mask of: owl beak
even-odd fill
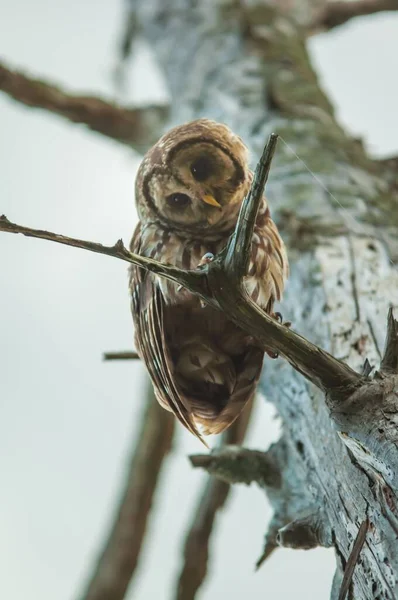
[[[213,196],[209,195],[205,195],[203,196],[202,197],[202,201],[209,205],[222,209],[222,207],[219,203]]]

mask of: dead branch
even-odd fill
[[[46,231],[34,229],[12,223],[4,216],[0,217],[0,231],[41,238],[111,256],[139,266],[181,285],[200,297],[203,301],[228,314],[231,320],[244,329],[262,344],[264,348],[279,353],[289,361],[292,366],[323,391],[334,401],[334,396],[340,402],[352,394],[353,389],[361,384],[362,377],[345,364],[285,326],[280,324],[260,309],[246,293],[244,286],[244,275],[247,264],[246,246],[247,240],[251,239],[259,202],[263,193],[276,143],[277,136],[272,135],[257,166],[250,191],[242,204],[235,230],[225,250],[211,262],[191,271],[186,271],[173,266],[160,263],[152,259],[130,253],[125,247],[121,239],[112,246],[106,246],[96,243],[68,237]]]
[[[398,4],[396,0],[356,0],[348,2],[343,0],[334,1],[327,2],[324,8],[312,26],[311,30],[328,30],[340,26],[357,17],[365,16],[387,11],[398,11]]]
[[[199,273],[192,272],[187,276],[188,272],[169,265],[162,264],[149,258],[136,255],[129,252],[125,247],[122,239],[120,239],[112,246],[105,246],[99,243],[91,242],[57,234],[49,231],[33,229],[10,222],[4,214],[0,218],[0,231],[12,233],[20,233],[28,237],[33,237],[87,250],[93,252],[107,255],[135,264],[175,282],[186,286],[191,285],[198,287],[197,280],[201,278]]]
[[[192,455],[189,457],[193,467],[198,468],[202,468],[212,475],[228,483],[243,483],[249,486],[253,481],[261,485],[276,488],[280,487],[280,474],[278,469],[275,464],[274,458],[271,453],[233,446],[226,446],[214,449],[210,454],[202,454]]]
[[[125,486],[114,522],[100,557],[85,591],[81,596],[81,600],[122,600],[136,569],[159,476],[164,460],[170,450],[174,433],[175,419],[170,413],[161,408],[154,396],[152,385],[149,385],[145,410],[144,410],[138,439],[134,449]]]
[[[229,484],[213,477],[209,477],[199,495],[197,505],[193,515],[192,522],[185,539],[183,557],[183,563],[176,590],[176,600],[193,600],[198,590],[206,578],[209,559],[209,545],[217,514],[225,505],[231,488]],[[242,443],[246,434],[252,412],[253,402],[249,402],[240,416],[222,436],[220,446],[227,444],[233,444],[237,445]]]
[[[264,452],[231,446],[226,446],[220,449],[213,450],[210,455],[195,455],[190,457],[193,466],[202,468],[223,481],[227,481],[231,483],[243,483],[249,486],[253,481],[274,498],[279,497],[284,500],[269,524],[262,554],[255,565],[258,569],[278,546],[300,549],[308,549],[320,546],[328,547],[332,545],[332,539],[329,528],[325,526],[325,517],[323,511],[313,506],[309,506],[293,517],[289,509],[289,503],[286,499],[286,482],[283,478],[284,460],[286,456],[285,440],[281,439],[270,447],[268,451]]]
[[[30,107],[42,109],[61,116],[71,122],[85,125],[90,129],[129,146],[142,153],[159,138],[168,113],[167,106],[150,106],[143,108],[131,108],[123,107],[93,96],[79,96],[70,94],[49,82],[31,78],[20,72],[8,68],[5,64],[0,62],[0,90],[20,103]]]
[[[136,352],[132,351],[122,351],[120,352],[108,352],[103,354],[103,360],[107,361],[118,360],[136,360],[140,358],[138,354]]]

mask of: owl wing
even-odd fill
[[[146,366],[154,386],[155,394],[158,400],[163,407],[173,412],[184,426],[207,446],[194,423],[189,411],[175,385],[172,370],[172,363],[169,350],[165,339],[164,318],[165,302],[161,291],[154,276],[144,269],[131,265],[130,272],[130,287],[132,298],[132,312],[135,329],[135,342],[137,351]],[[133,253],[141,254],[141,226],[138,224],[132,240],[130,248]]]

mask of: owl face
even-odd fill
[[[137,177],[137,193],[138,207],[142,221],[157,218],[169,226],[190,231],[211,231],[223,228],[232,216],[236,216],[243,198],[249,187],[249,171],[247,163],[247,151],[241,140],[224,125],[202,119],[173,129],[155,145],[144,159]]]

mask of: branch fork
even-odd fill
[[[285,358],[291,365],[336,402],[340,402],[350,396],[363,382],[363,376],[355,372],[348,366],[267,314],[258,307],[247,294],[244,287],[244,278],[247,273],[250,256],[250,248],[257,215],[270,169],[278,138],[277,134],[271,134],[256,169],[251,188],[241,207],[235,230],[226,247],[213,261],[206,261],[197,269],[188,271],[129,252],[120,238],[113,246],[106,246],[98,243],[72,238],[47,231],[34,229],[13,223],[4,216],[0,217],[0,231],[12,233],[21,233],[26,236],[39,238],[107,255],[136,265],[184,287],[201,298],[202,301],[226,313],[232,321],[245,330],[262,344],[265,350],[277,353]]]

